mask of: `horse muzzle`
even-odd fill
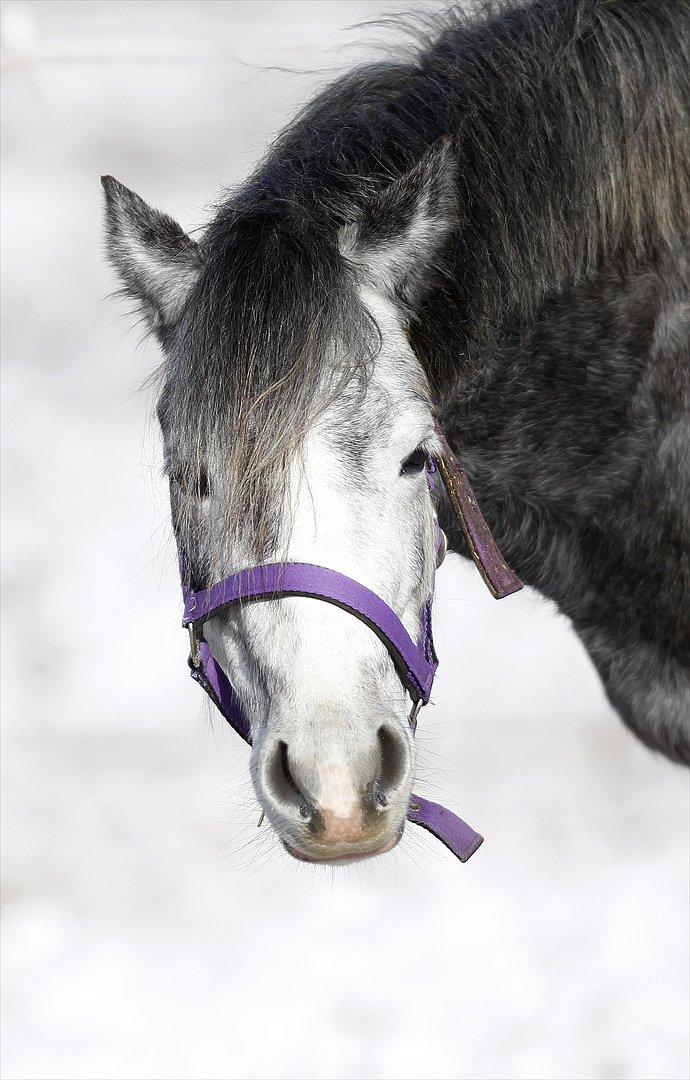
[[[414,735],[419,710],[429,699],[437,664],[431,630],[432,594],[422,606],[419,633],[413,640],[399,617],[380,596],[353,579],[320,565],[291,562],[248,567],[196,592],[190,586],[186,554],[179,551],[184,601],[183,625],[189,629],[191,647],[189,661],[192,677],[201,685],[230,724],[247,742],[252,743],[251,726],[234,688],[203,638],[203,623],[231,605],[284,596],[307,596],[334,604],[360,619],[383,641],[412,704],[408,727]],[[268,777],[258,782],[262,805],[288,850],[298,858],[328,863],[377,854],[394,846],[403,829],[405,817],[435,835],[464,863],[481,845],[483,839],[468,824],[442,806],[411,793],[409,783],[399,784],[400,797],[390,801],[390,786],[380,782],[383,765],[361,777],[359,765],[346,796],[341,792],[334,804],[322,794],[323,780],[295,776],[306,768],[286,741],[281,749],[272,751]],[[522,589],[522,583],[504,561],[482,515],[469,482],[437,422],[436,429],[442,453],[427,460],[426,469],[430,494],[437,494],[436,473],[441,475],[449,503],[465,535],[469,551],[492,595],[498,599]],[[436,564],[442,564],[448,542],[437,522]],[[277,768],[276,753],[283,756]]]
[[[258,767],[254,769],[255,784],[261,805],[289,853],[301,861],[339,863],[361,859],[392,850],[402,834],[411,792],[413,765],[412,739],[393,722],[360,729],[353,746],[351,726],[344,725],[349,734],[347,748],[334,742],[327,753],[316,752],[312,741],[304,738],[290,745],[284,738],[272,738],[258,749]]]

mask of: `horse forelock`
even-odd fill
[[[203,243],[204,270],[168,348],[159,412],[166,437],[166,449],[171,474],[180,469],[212,476],[212,483],[222,486],[222,535],[214,538],[215,557],[222,560],[237,542],[260,559],[276,545],[277,533],[289,516],[290,467],[297,450],[320,414],[339,396],[346,385],[366,385],[371,359],[378,346],[376,329],[359,300],[351,275],[340,257],[334,236],[283,220],[233,220],[225,210],[210,227]],[[182,505],[175,522],[187,545],[195,549],[198,524],[191,506]],[[220,567],[207,567],[210,574]]]

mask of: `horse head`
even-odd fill
[[[425,472],[430,455],[440,453],[429,382],[408,341],[408,328],[454,222],[453,163],[448,143],[441,141],[416,165],[384,189],[376,191],[358,213],[336,227],[298,217],[250,187],[225,204],[198,242],[111,177],[105,179],[109,252],[129,295],[141,306],[165,356],[158,413],[162,430],[174,528],[190,588],[200,589],[245,567],[277,563],[312,563],[351,577],[384,600],[414,639],[431,590],[437,554],[435,507]],[[204,623],[204,640],[235,689],[251,728],[251,773],[259,804],[289,851],[300,859],[335,862],[377,854],[393,847],[403,832],[415,766],[409,700],[385,644],[365,625],[340,608],[305,596],[285,596],[223,609]]]

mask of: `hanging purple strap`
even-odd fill
[[[407,815],[409,821],[421,826],[441,840],[458,859],[464,863],[476,852],[483,842],[483,837],[459,817],[440,805],[412,793]]]

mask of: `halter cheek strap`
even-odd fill
[[[428,702],[438,661],[434,649],[431,631],[430,600],[425,605],[420,626],[420,645],[415,644],[399,618],[383,600],[370,590],[349,577],[319,565],[303,563],[263,565],[239,572],[200,592],[187,592],[185,598],[184,623],[198,628],[211,616],[238,602],[293,596],[312,597],[338,606],[363,621],[386,645],[402,681],[414,701]]]
[[[189,629],[191,644],[189,663],[192,677],[202,686],[224,717],[245,741],[251,744],[251,728],[234,689],[202,636],[204,622],[235,604],[291,596],[305,596],[334,604],[364,622],[385,644],[401,680],[414,702],[410,721],[414,733],[419,708],[428,702],[438,662],[434,648],[431,627],[432,593],[422,611],[418,645],[410,636],[399,617],[379,596],[355,580],[325,567],[304,563],[271,564],[242,570],[203,590],[193,591],[187,587],[183,560],[184,625]],[[522,588],[522,584],[505,563],[480,512],[468,481],[437,425],[443,455],[427,461],[427,478],[431,492],[435,492],[437,467],[468,542],[472,556],[493,596],[498,599]],[[442,806],[412,794],[407,819],[433,833],[464,863],[482,844],[484,838],[460,818]],[[437,553],[442,553],[444,537],[438,529]]]

